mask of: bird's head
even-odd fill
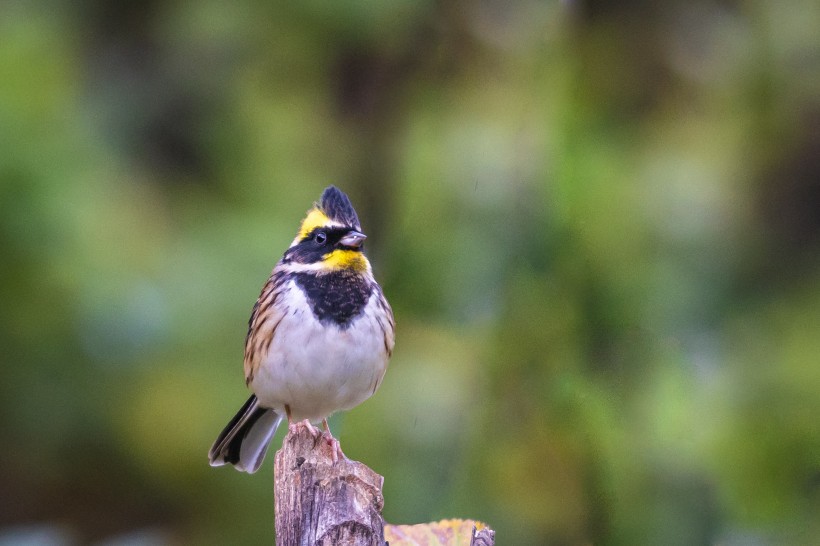
[[[369,270],[370,266],[362,251],[362,246],[366,236],[361,230],[359,219],[347,195],[333,185],[324,190],[320,199],[308,212],[301,224],[298,234],[285,254],[283,260],[288,263],[299,264],[301,269],[307,269],[323,272],[338,270],[347,270],[355,272],[363,272]]]

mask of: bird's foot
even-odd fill
[[[310,420],[304,420],[299,422],[295,422],[289,421],[288,426],[288,434],[298,434],[299,428],[300,426],[304,426],[315,440],[321,435],[321,432],[308,421]]]
[[[333,463],[335,463],[339,460],[349,460],[343,452],[341,448],[340,442],[327,431],[321,434],[325,440],[331,448],[331,455]]]
[[[304,424],[308,431],[313,437],[314,439],[318,438],[321,434],[321,432],[315,427],[311,424],[309,420],[305,420],[301,422]]]

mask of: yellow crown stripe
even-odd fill
[[[299,230],[298,239],[301,240],[306,236],[314,229],[318,227],[327,226],[334,224],[322,211],[317,208],[312,208],[308,213],[305,219],[303,220]]]

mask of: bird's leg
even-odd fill
[[[332,459],[334,463],[341,459],[347,460],[347,458],[343,452],[341,448],[340,443],[337,439],[333,437],[328,424],[327,419],[323,419],[322,423],[324,431],[322,434],[325,439],[328,443],[332,449]]]
[[[307,419],[302,421],[299,423],[294,423],[292,418],[292,414],[289,404],[284,405],[285,410],[288,421],[288,434],[297,434],[297,428],[300,423],[304,425],[312,436],[317,439],[320,433]]]
[[[284,406],[288,423],[288,434],[296,434],[296,424],[292,420],[292,415],[290,407],[287,403]]]
[[[320,433],[310,422],[307,418],[301,423],[304,424],[307,429],[314,438],[314,439],[319,437]]]

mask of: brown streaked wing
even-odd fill
[[[244,368],[246,384],[250,383],[269,348],[277,327],[286,311],[282,309],[277,305],[283,283],[284,275],[274,272],[264,286],[254,306],[249,322],[249,326],[245,344],[244,359]]]
[[[387,355],[391,358],[395,342],[395,320],[390,306],[383,294],[380,287],[376,285],[378,293],[377,303],[380,309],[383,313],[377,315],[378,321],[384,336],[384,344]]]

